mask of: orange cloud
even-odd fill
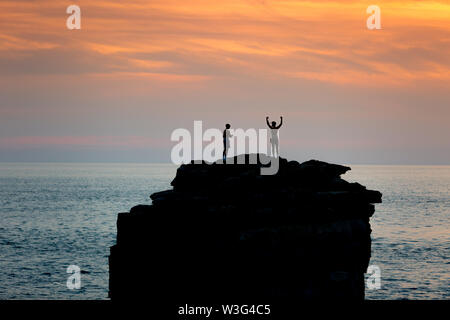
[[[241,0],[219,1],[202,0],[187,3],[180,0],[136,1],[78,1],[82,11],[82,31],[69,31],[65,29],[65,13],[66,1],[53,1],[23,2],[18,6],[16,1],[3,1],[0,5],[2,14],[0,34],[1,52],[33,53],[37,50],[51,52],[56,48],[66,48],[82,54],[90,51],[108,57],[107,69],[116,64],[110,71],[117,77],[116,71],[138,73],[137,68],[142,68],[142,72],[159,69],[188,78],[193,72],[197,77],[199,72],[210,77],[222,77],[224,66],[238,75],[252,73],[264,77],[278,77],[287,81],[293,77],[318,80],[324,82],[364,85],[403,84],[407,85],[417,79],[438,79],[447,80],[450,63],[443,55],[449,56],[450,44],[450,4],[443,1],[378,1],[381,8],[383,30],[369,31],[365,28],[366,4],[356,1],[273,1]],[[417,56],[408,64],[397,57],[399,52]],[[9,54],[0,53],[0,59],[8,59]]]

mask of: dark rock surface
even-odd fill
[[[217,302],[243,298],[356,299],[364,299],[364,276],[371,256],[370,219],[375,210],[374,203],[381,203],[381,192],[368,190],[358,183],[349,183],[339,177],[351,168],[314,160],[301,163],[280,158],[279,172],[272,176],[260,176],[260,164],[197,164],[181,165],[172,183],[173,189],[152,194],[153,205],[137,205],[127,213],[119,213],[117,223],[117,244],[111,247],[110,264],[110,296],[113,300],[128,299],[159,299],[167,301],[204,301]]]

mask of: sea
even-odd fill
[[[171,164],[101,163],[0,163],[0,299],[61,299],[65,300],[108,299],[108,259],[110,246],[115,245],[117,213],[124,212],[138,204],[152,204],[149,195],[154,192],[169,189],[177,167]],[[341,177],[348,181],[361,183],[369,189],[380,190],[383,194],[383,203],[376,205],[376,212],[371,219],[372,235],[372,245],[371,270],[379,270],[379,285],[374,285],[373,274],[367,274],[366,299],[450,299],[450,166],[417,166],[351,165],[352,170]],[[68,272],[68,267],[74,265],[80,268],[79,288],[66,284],[74,275]]]

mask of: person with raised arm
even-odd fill
[[[283,118],[281,115],[280,119],[280,123],[277,127],[277,123],[273,120],[270,124],[268,115],[266,118],[266,122],[268,126],[271,130],[271,139],[270,137],[271,147],[272,157],[279,157],[279,144],[278,129],[282,126],[283,122]]]

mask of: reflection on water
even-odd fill
[[[0,299],[106,299],[108,288],[108,263],[109,247],[115,243],[117,213],[127,211],[133,206],[140,203],[152,203],[148,196],[154,192],[168,188],[177,168],[173,165],[135,164],[12,164],[0,163],[0,250],[1,254],[0,267]],[[71,264],[78,265],[83,270],[88,272],[81,275],[81,290],[68,290],[66,286],[67,277],[66,268]]]
[[[149,195],[154,192],[167,189],[175,173],[176,167],[168,164],[14,164],[0,163],[0,270],[0,299],[106,299],[108,287],[108,263],[109,247],[115,243],[117,212],[127,211],[133,206],[140,203],[150,203]],[[371,189],[383,192],[383,203],[376,206],[376,212],[371,221],[373,232],[372,263],[381,267],[381,290],[366,290],[367,299],[448,299],[450,294],[449,288],[450,210],[450,167],[412,166],[352,166],[352,170],[343,177],[350,181],[357,181]],[[79,265],[84,272],[81,277],[82,285],[80,290],[68,290],[66,286],[67,277],[66,268],[72,264]]]
[[[376,204],[376,211],[371,220],[372,231],[372,253],[371,264],[380,265],[382,285],[380,290],[366,290],[366,299],[448,299],[450,295],[450,259],[450,166],[352,166],[352,170],[342,177],[349,181],[357,181],[371,189],[380,190],[383,194],[383,204]]]

